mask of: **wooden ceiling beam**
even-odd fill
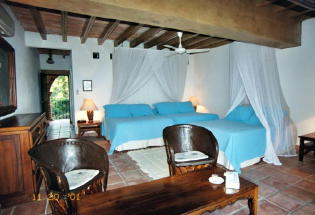
[[[61,30],[62,40],[63,42],[67,42],[68,25],[68,13],[64,11],[61,11]]]
[[[226,39],[222,39],[215,42],[211,43],[208,44],[208,45],[197,47],[202,49],[209,48],[213,48],[225,45],[234,42],[231,40]]]
[[[177,37],[174,38],[163,44],[157,46],[157,49],[160,50],[166,47],[163,46],[165,45],[178,46],[179,42],[179,38]],[[190,39],[192,39],[200,35],[198,34],[185,34],[184,32],[182,39],[182,43]]]
[[[130,36],[137,32],[142,26],[142,24],[137,24],[139,25],[132,25],[127,28],[114,42],[114,46],[116,46],[120,45],[123,41],[127,40]]]
[[[112,22],[105,27],[104,30],[98,39],[98,44],[101,45],[109,38],[110,38],[111,35],[119,25],[120,21],[118,20],[114,21],[116,22]]]
[[[41,37],[43,40],[47,40],[47,32],[41,15],[38,9],[34,7],[30,7],[29,9],[34,22],[38,32],[39,32]]]
[[[302,17],[306,14],[312,11],[311,9],[306,9],[305,11],[294,13],[296,14],[291,15],[291,17]]]
[[[85,27],[84,26],[80,39],[81,37],[81,42],[83,45],[86,41],[88,37],[89,33],[90,32],[92,28],[96,18],[95,16],[91,16],[90,18],[86,20]]]
[[[262,2],[257,4],[256,6],[261,7],[267,6],[277,2],[278,1],[280,0],[265,0]]]
[[[257,1],[249,0],[201,0],[197,1],[185,0],[161,0],[157,1],[129,0],[67,0],[65,4],[60,4],[60,1],[52,0],[6,0],[14,2],[40,7],[105,18],[125,21],[135,23],[141,23],[146,25],[157,26],[162,28],[175,29],[182,31],[194,32],[199,34],[223,38],[279,48],[285,48],[298,46],[301,42],[301,21],[288,16],[283,16],[273,10],[268,10],[264,7],[257,7]],[[224,16],[217,15],[224,11]]]
[[[190,39],[182,43],[183,47],[185,47],[185,48],[193,46],[193,45],[201,42],[206,41],[210,39],[214,39],[212,37],[200,36],[198,36],[198,37]]]
[[[150,29],[143,33],[139,36],[130,42],[130,46],[131,48],[135,47],[144,42],[149,40],[153,35],[158,33],[163,29],[161,28],[150,28]]]
[[[71,52],[70,50],[65,50],[55,49],[41,48],[37,48],[37,49],[40,55],[41,54],[47,54],[47,56],[50,52],[51,51],[53,55],[59,55],[66,56],[70,56]]]
[[[201,41],[197,43],[195,43],[184,48],[190,49],[194,49],[201,48],[212,45],[213,44],[214,44],[225,41],[226,40],[228,39],[223,39],[211,38],[212,37],[208,38],[205,40]]]
[[[289,0],[290,2],[302,7],[306,9],[309,9],[315,11],[315,1],[313,0]]]
[[[154,46],[162,44],[176,37],[177,37],[177,32],[173,31],[168,31],[164,33],[158,37],[153,39],[149,41],[144,44],[144,48],[150,48]]]
[[[281,8],[276,10],[277,13],[286,11],[291,9],[292,8],[296,7],[298,5],[292,4],[290,6],[284,7]]]

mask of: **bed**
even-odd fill
[[[220,120],[216,120],[203,122],[191,123],[206,128],[212,132],[216,138],[219,144],[219,154],[218,163],[223,165],[229,169],[233,169],[239,172],[241,167],[245,167],[251,165],[260,161],[260,158],[264,156],[266,145],[266,135],[265,128],[261,125],[253,125],[238,121],[234,121],[224,119]]]
[[[143,148],[150,146],[163,146],[162,132],[165,127],[176,124],[192,124],[204,127],[211,131],[217,139],[219,146],[219,152],[218,163],[224,165],[226,168],[240,172],[241,168],[255,164],[264,156],[266,145],[266,133],[265,129],[260,122],[251,106],[239,106],[232,111],[228,116],[223,119],[219,119],[217,115],[213,114],[207,114],[197,113],[193,110],[187,111],[173,111],[174,107],[167,106],[167,108],[158,109],[157,113],[146,111],[151,113],[145,116],[136,116],[130,117],[128,114],[123,117],[115,118],[107,117],[104,122],[104,128],[103,132],[111,142],[110,155],[115,150],[119,151]],[[154,106],[159,108],[159,105]],[[191,104],[186,105],[190,107]]]
[[[215,120],[219,118],[217,114],[201,113],[197,113],[190,102],[164,102],[155,104],[156,110],[152,109],[148,104],[125,104],[105,105],[104,107],[106,112],[102,127],[102,135],[107,137],[111,144],[109,154],[112,154],[115,150],[119,151],[143,148],[150,146],[159,146],[164,145],[162,138],[162,132],[165,127],[177,124],[191,123],[195,122]]]

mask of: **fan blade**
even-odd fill
[[[204,52],[200,52],[188,53],[187,54],[191,55],[204,53],[208,53],[210,51],[202,51]]]
[[[187,48],[186,53],[190,54],[195,53],[203,53],[208,52],[212,49],[188,49]]]
[[[163,45],[164,47],[175,50],[177,48],[169,45],[168,45]]]

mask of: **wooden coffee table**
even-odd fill
[[[239,192],[230,195],[225,193],[225,187],[224,183],[220,185],[211,184],[208,180],[212,173],[216,172],[219,176],[223,177],[224,170],[218,168],[215,170],[202,170],[181,175],[163,178],[158,180],[132,186],[112,190],[104,192],[85,196],[83,199],[77,201],[78,211],[78,215],[99,214],[107,214],[124,215],[128,214],[137,215],[169,215],[186,214],[197,215],[223,207],[233,203],[240,199],[248,199],[248,205],[250,210],[250,214],[254,215],[257,214],[258,190],[258,186],[251,182],[240,177],[240,182],[241,186]]]

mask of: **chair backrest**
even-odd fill
[[[69,192],[69,186],[66,180],[64,173],[77,169],[96,169],[103,173],[105,177],[105,187],[107,183],[108,170],[109,166],[108,157],[106,152],[103,148],[92,142],[87,140],[81,139],[57,139],[55,140],[48,141],[43,144],[35,146],[29,150],[29,154],[39,167],[43,170],[45,179],[47,183],[48,189],[56,191]]]
[[[187,124],[178,124],[180,125],[175,125],[167,127],[163,130],[163,138],[166,146],[168,157],[170,160],[172,155],[170,153],[174,153],[190,151],[198,151],[202,152],[215,160],[215,164],[218,156],[218,145],[217,141],[212,132],[203,127]]]

